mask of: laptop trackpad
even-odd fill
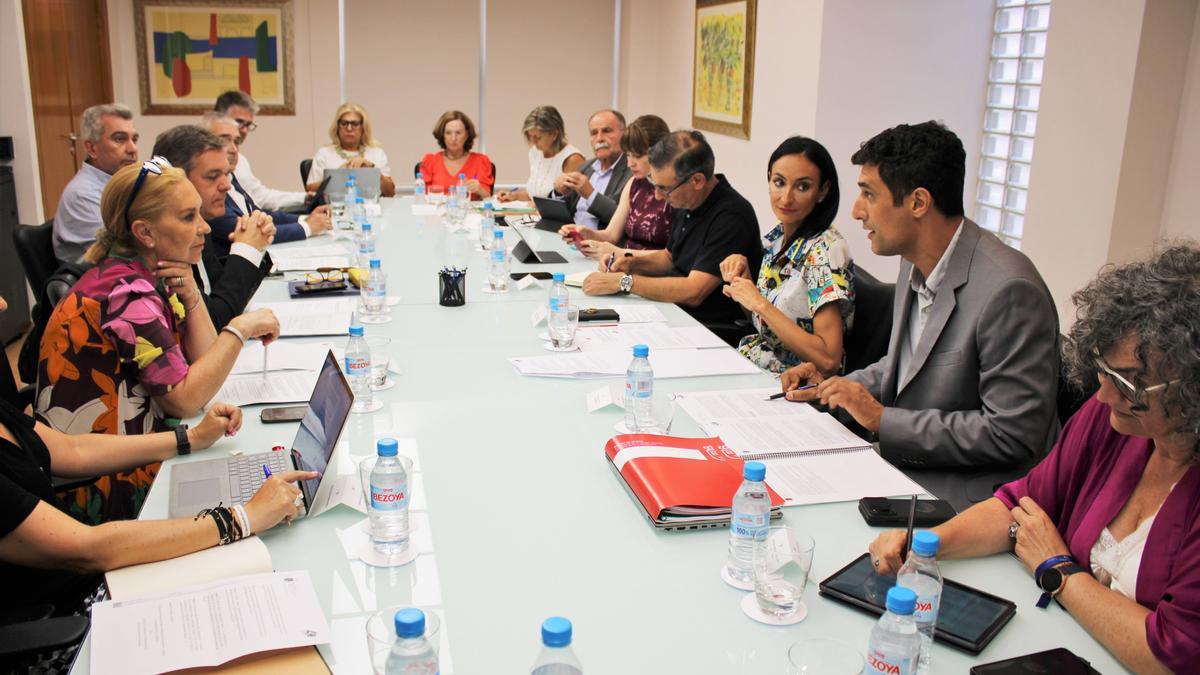
[[[178,504],[183,505],[209,503],[222,494],[222,479],[215,477],[201,479],[180,481],[175,487],[177,494],[176,500]]]

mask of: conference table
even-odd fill
[[[414,216],[411,198],[382,200],[383,214],[374,223],[390,295],[400,298],[389,310],[390,323],[366,325],[366,335],[389,336],[396,387],[376,393],[385,405],[376,413],[350,415],[334,460],[338,473],[353,473],[358,460],[373,453],[376,439],[392,436],[417,449],[413,499],[414,518],[425,531],[416,561],[402,567],[376,568],[356,559],[365,538],[364,514],[344,506],[261,534],[277,570],[308,570],[331,626],[333,639],[318,650],[334,673],[370,673],[365,628],[367,617],[384,608],[413,604],[442,617],[442,674],[526,673],[540,648],[540,623],[550,615],[566,616],[574,623],[574,648],[587,673],[786,673],[788,645],[808,637],[831,637],[864,651],[875,617],[817,595],[817,583],[862,553],[879,531],[865,524],[853,502],[786,508],[782,522],[815,538],[815,559],[805,596],[808,617],[796,626],[772,627],[748,619],[738,606],[745,593],[723,583],[718,574],[726,556],[727,528],[668,533],[654,529],[608,465],[603,450],[623,412],[615,406],[587,413],[585,394],[613,381],[522,377],[506,359],[547,354],[529,317],[546,299],[547,287],[485,294],[486,260],[470,233],[452,230],[437,216]],[[940,564],[945,576],[1014,601],[1018,612],[979,657],[936,643],[931,664],[935,673],[966,673],[971,666],[1065,645],[1105,674],[1125,670],[1060,607],[1036,608],[1039,593],[1022,563],[1008,554]],[[204,451],[166,461],[141,513],[143,520],[166,517],[171,468],[179,463],[291,444],[297,424],[261,424],[258,406],[246,406],[242,432]],[[758,374],[657,380],[656,391],[677,392],[778,386],[770,375]],[[513,263],[513,271],[582,271],[595,265],[552,234],[531,229],[523,232],[538,249],[558,250],[568,261],[554,266]],[[466,304],[457,308],[439,306],[437,271],[446,266],[467,267]],[[613,308],[645,299],[617,296],[589,298],[571,288],[573,304]],[[286,283],[267,278],[254,300],[285,301]],[[671,433],[684,436],[704,436],[687,414],[677,411]],[[673,304],[657,303],[674,326],[696,325],[693,319]],[[329,245],[329,236],[272,248]],[[88,672],[86,643],[74,672]],[[507,232],[509,249],[519,240]],[[345,342],[341,337],[307,340]]]

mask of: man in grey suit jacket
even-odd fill
[[[1056,311],[1048,289],[1028,258],[963,216],[962,200],[965,154],[960,139],[939,123],[931,122],[890,128],[865,143],[851,160],[862,167],[852,215],[863,223],[875,254],[903,256],[893,306],[893,326],[887,355],[874,364],[840,378],[824,379],[807,363],[783,374],[785,391],[807,383],[820,383],[816,388],[789,393],[792,400],[820,400],[832,409],[841,409],[877,438],[881,455],[935,494],[960,509],[991,496],[995,486],[1022,475],[1047,452],[1057,432],[1055,407],[1058,366],[1058,327]]]
[[[575,216],[574,223],[597,230],[606,228],[616,210],[622,190],[631,176],[625,157],[620,148],[620,139],[626,126],[624,116],[617,110],[602,110],[592,115],[588,122],[589,138],[595,156],[580,167],[580,171],[562,174],[555,182],[555,192],[563,196],[567,207]]]

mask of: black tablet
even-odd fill
[[[934,639],[978,655],[1013,616],[1017,608],[1013,602],[978,590],[945,578]],[[864,554],[819,584],[819,594],[843,602],[876,615],[882,615],[888,590],[895,585],[895,578],[882,576],[875,573],[868,554]]]

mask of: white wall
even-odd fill
[[[13,166],[19,221],[25,224],[37,224],[45,221],[47,216],[43,213],[32,106],[30,93],[21,2],[17,0],[3,0],[0,9],[0,91],[5,92],[0,98],[0,135],[13,137],[14,153]]]
[[[1161,231],[1163,237],[1189,237],[1200,240],[1200,218],[1195,209],[1196,190],[1200,183],[1200,10],[1196,10],[1192,27],[1191,42],[1176,129],[1173,152],[1164,203]]]

